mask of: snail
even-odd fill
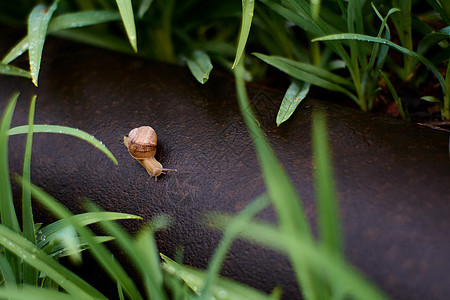
[[[131,156],[135,159],[146,169],[148,173],[151,177],[155,177],[155,181],[157,181],[157,177],[164,173],[164,171],[178,171],[175,169],[164,169],[162,165],[155,158],[157,142],[157,137],[156,133],[152,127],[148,126],[142,126],[129,131],[128,137],[124,136],[124,143],[128,150]]]

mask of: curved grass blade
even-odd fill
[[[67,29],[74,28],[84,27],[99,24],[114,21],[118,21],[122,18],[118,12],[103,10],[98,11],[85,11],[73,13],[69,13],[58,16],[51,20],[48,27],[48,34],[61,30]]]
[[[421,54],[424,54],[427,50],[436,45],[440,42],[447,39],[450,39],[450,26],[448,26],[438,31],[440,32],[432,32],[428,34],[420,41],[418,45],[417,52]]]
[[[35,229],[31,199],[31,191],[29,183],[31,179],[31,157],[33,137],[33,128],[35,111],[36,95],[34,95],[31,100],[30,104],[28,124],[29,129],[27,133],[27,138],[23,166],[23,173],[24,183],[22,186],[22,214],[23,236],[35,245],[36,242]],[[33,267],[25,263],[23,266],[23,283],[37,286],[38,280],[38,273]]]
[[[131,45],[134,51],[137,52],[137,44],[136,31],[134,17],[131,0],[116,0],[117,5],[124,24],[125,29]]]
[[[326,121],[325,116],[321,113],[314,112],[312,119],[312,141],[314,168],[314,177],[316,198],[318,226],[321,246],[331,254],[337,258],[343,258],[344,256],[341,225],[339,219],[339,215],[338,202],[335,195],[337,195],[333,175],[330,146],[329,147]]]
[[[3,299],[26,300],[31,300],[29,299],[38,300],[80,300],[79,296],[75,295],[71,295],[63,292],[60,292],[54,289],[45,288],[41,288],[24,285],[21,289],[12,290],[4,287],[0,287],[0,297]]]
[[[71,135],[83,140],[91,144],[97,148],[105,154],[117,165],[118,163],[116,159],[112,153],[107,149],[105,145],[93,136],[81,130],[69,127],[64,126],[52,125],[34,125],[33,132],[36,133],[58,133],[62,134]],[[11,135],[22,134],[27,133],[28,129],[28,125],[22,125],[24,126],[18,126],[10,129],[7,134]]]
[[[19,93],[15,93],[11,98],[3,113],[0,125],[0,219],[2,224],[7,227],[18,233],[20,232],[20,228],[14,206],[13,198],[10,179],[8,159],[8,143],[9,139],[8,134],[8,130],[11,124],[12,117]],[[4,253],[7,260],[13,271],[13,273],[17,278],[15,279],[21,278],[21,269],[17,257],[8,250],[6,248]]]
[[[29,78],[31,78],[31,76],[30,72],[27,71],[15,66],[4,64],[6,63],[0,63],[0,74],[15,76],[19,76]]]
[[[148,10],[153,2],[155,0],[142,0],[138,10],[138,18],[142,18]]]
[[[323,41],[346,40],[356,40],[366,42],[378,43],[384,45],[386,45],[398,51],[403,54],[408,55],[419,60],[421,62],[433,73],[438,80],[445,95],[447,91],[447,87],[445,83],[444,79],[438,70],[433,63],[423,56],[419,54],[385,39],[359,34],[351,34],[345,33],[343,34],[338,34],[330,35],[313,39],[312,42],[319,41]]]
[[[209,78],[209,75],[213,67],[210,60],[209,56],[203,51],[199,50],[194,50],[190,56],[184,57],[184,59],[187,63],[188,67],[198,82],[202,84],[206,83]]]
[[[98,244],[93,233],[87,228],[72,218],[72,213],[65,207],[43,191],[34,185],[31,185],[32,195],[38,201],[57,217],[63,219],[68,223],[73,226],[78,233],[89,245],[90,250],[98,262],[113,279],[119,281],[121,285],[130,298],[139,300],[143,299],[131,278],[127,274],[122,267],[114,258],[110,251],[102,244]],[[16,175],[15,180],[22,183],[22,179]]]
[[[282,102],[279,109],[276,119],[277,126],[284,122],[288,120],[295,110],[296,108],[306,96],[309,91],[310,85],[309,83],[293,81],[288,88],[285,94]]]
[[[28,36],[26,36],[15,46],[9,51],[3,59],[2,62],[4,64],[8,64],[24,53],[24,52],[28,50],[29,46]],[[31,79],[31,73],[29,76],[30,76]]]
[[[241,211],[237,217],[232,220],[225,229],[221,240],[215,251],[213,256],[208,265],[208,268],[204,277],[203,286],[199,293],[203,297],[208,297],[216,281],[226,255],[238,233],[244,228],[245,224],[249,222],[254,216],[269,205],[270,205],[270,200],[267,194],[263,194],[254,200]],[[207,215],[206,224],[208,221],[208,217]],[[213,218],[213,215],[209,216]]]
[[[0,197],[0,212],[2,224],[10,228],[16,232],[20,232],[20,228],[14,208],[13,197],[12,195],[10,179],[8,163],[8,133],[11,123],[13,114],[19,93],[14,93],[5,109],[1,120],[0,127]]]
[[[37,269],[45,273],[68,292],[81,298],[91,298],[95,297],[99,298],[106,299],[103,295],[79,277],[64,267],[40,249],[19,234],[14,232],[10,229],[3,225],[0,225],[0,244],[23,260]]]
[[[89,213],[78,214],[71,217],[76,222],[80,224],[80,226],[85,226],[96,223],[104,221],[121,220],[128,219],[136,219],[140,220],[143,218],[138,216],[130,214],[114,212],[87,212]],[[38,242],[37,246],[40,248],[44,247],[48,242],[52,240],[54,235],[61,231],[70,226],[68,222],[64,220],[58,220],[46,226],[39,230],[38,234],[39,234]]]
[[[297,236],[301,236],[308,240],[312,240],[312,233],[299,197],[291,181],[283,169],[281,165],[260,129],[250,105],[245,87],[244,80],[245,70],[242,61],[235,70],[236,86],[240,109],[249,132],[254,142],[256,151],[266,187],[280,222],[280,229],[284,232]],[[296,277],[302,290],[303,296],[311,298],[318,292],[315,287],[319,282],[315,276],[306,267],[303,257],[299,256],[297,252],[290,252],[289,257],[293,266]]]
[[[407,110],[404,110],[401,100],[396,91],[389,78],[385,73],[381,71],[380,74],[383,78],[384,79],[389,90],[390,91],[396,105],[403,120],[406,120],[411,121],[409,114]]]
[[[11,266],[5,256],[6,255],[0,254],[0,268],[2,283],[8,289],[17,289],[17,285],[15,277],[12,269]]]
[[[242,20],[241,27],[235,59],[231,69],[233,69],[237,66],[244,52],[245,47],[249,35],[250,29],[252,22],[254,10],[255,0],[242,0]]]
[[[326,274],[326,278],[335,285],[341,286],[344,290],[345,295],[348,295],[350,299],[376,300],[389,299],[389,297],[380,290],[363,275],[350,265],[343,259],[338,259],[332,255],[324,248],[315,246],[312,242],[299,235],[294,236],[279,230],[272,224],[260,221],[256,222],[254,221],[246,224],[245,228],[239,233],[239,237],[251,242],[260,244],[288,256],[290,251],[294,251],[296,255],[304,257],[304,261],[309,268],[316,270],[323,270],[322,274]],[[233,220],[229,216],[222,214],[216,214],[209,226],[216,229],[223,229]]]
[[[309,83],[329,90],[342,92],[348,96],[357,103],[359,102],[355,95],[340,85],[344,85],[352,86],[352,84],[348,81],[339,76],[320,68],[281,57],[273,56],[268,56],[257,53],[253,53],[257,57],[287,74],[295,79]]]
[[[30,71],[33,83],[38,87],[38,76],[40,68],[43,49],[44,44],[47,32],[48,25],[53,14],[57,7],[58,1],[56,1],[48,8],[44,5],[39,5],[34,8],[31,13],[28,20],[28,33],[29,51]]]
[[[107,22],[120,20],[121,18],[119,13],[110,11],[85,11],[83,12],[69,13],[58,16],[51,20],[48,26],[47,34],[54,33],[58,31],[73,28],[83,27]],[[9,52],[3,59],[2,61],[4,64],[8,64],[27,51],[29,47],[28,36],[26,36],[13,48]],[[27,76],[31,78],[31,74]]]
[[[115,241],[126,254],[130,260],[140,273],[143,278],[148,297],[152,299],[167,299],[163,286],[163,276],[160,267],[160,261],[158,255],[157,247],[152,234],[159,229],[166,228],[170,222],[166,216],[162,215],[152,219],[149,225],[138,234],[136,240],[131,239],[128,233],[114,222],[107,221],[107,220],[100,222],[100,224],[107,233],[115,237]],[[95,212],[99,212],[99,208],[92,203],[88,201],[86,209]]]
[[[219,277],[211,288],[211,294],[214,299],[223,299],[225,294],[227,299],[252,299],[256,300],[271,299],[275,299],[270,296],[258,290],[224,277]],[[205,275],[204,271],[191,267],[181,265],[162,254],[160,254],[164,262],[162,265],[163,270],[169,274],[177,277],[184,281],[194,292],[198,293],[202,286]]]

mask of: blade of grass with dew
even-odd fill
[[[107,149],[105,145],[93,136],[81,130],[69,127],[64,126],[52,125],[36,125],[35,123],[33,130],[34,133],[57,133],[69,135],[74,136],[89,143],[97,148],[105,154],[117,165],[118,163],[116,159],[112,153]],[[12,128],[8,131],[8,134],[11,135],[23,134],[28,132],[28,125],[23,125]]]
[[[339,219],[339,213],[338,202],[335,195],[337,195],[333,175],[330,146],[329,147],[325,114],[324,116],[323,112],[314,112],[312,119],[312,140],[314,171],[314,176],[317,212],[317,219],[320,242],[321,246],[332,255],[338,258],[343,258],[344,256],[341,225]]]
[[[228,224],[227,228],[224,231],[223,236],[213,255],[213,256],[209,263],[204,279],[203,286],[199,293],[203,297],[208,297],[217,278],[226,255],[236,237],[245,224],[255,216],[259,212],[265,208],[270,204],[270,200],[267,194],[263,194],[254,200],[239,213],[238,217],[234,218],[234,222]]]
[[[353,86],[351,83],[339,76],[320,68],[284,58],[285,57],[269,56],[257,53],[254,53],[255,56],[267,63],[298,80],[302,81],[333,91],[338,91],[343,93],[357,103],[360,103],[353,93],[340,85],[349,85]],[[324,74],[330,75],[328,77]]]
[[[245,46],[247,42],[253,18],[255,2],[255,0],[242,0],[242,17],[241,26],[236,53],[235,59],[233,63],[232,68],[233,69],[237,66],[240,61],[242,57],[244,52]]]
[[[18,76],[27,78],[31,78],[31,76],[30,72],[27,71],[18,67],[12,65],[8,65],[4,63],[0,63],[0,74],[15,76]]]
[[[142,217],[130,214],[114,212],[89,212],[75,215],[71,217],[78,223],[82,226],[85,226],[103,221],[122,220],[128,220],[133,219],[142,220]],[[51,241],[54,235],[61,230],[71,225],[64,220],[58,220],[44,227],[38,231],[39,236],[38,241],[38,247],[41,248]]]
[[[160,216],[157,218],[153,218],[150,227],[147,227],[146,233],[141,234],[149,234],[150,236],[144,237],[140,235],[139,236],[141,240],[133,241],[127,233],[121,227],[114,223],[105,220],[100,222],[100,226],[107,232],[116,238],[115,241],[133,263],[137,268],[145,282],[145,287],[149,297],[157,299],[166,299],[166,297],[163,289],[162,274],[159,265],[159,261],[158,254],[155,243],[152,236],[153,232],[152,231],[164,228],[168,226],[169,222],[168,218],[164,216]],[[87,210],[94,212],[99,212],[99,208],[91,202],[87,202],[86,206]],[[144,245],[149,246],[149,249],[143,249]]]
[[[28,50],[29,45],[28,36],[24,38],[6,54],[2,61],[3,64],[8,64],[24,53],[24,52]],[[31,79],[31,73],[29,76],[30,76]]]
[[[72,213],[65,207],[43,191],[34,185],[31,185],[32,196],[57,217],[63,219],[74,227],[80,236],[84,238],[89,245],[90,250],[96,259],[103,267],[106,272],[115,280],[120,281],[121,284],[125,291],[131,299],[143,299],[132,280],[117,261],[113,257],[110,251],[102,244],[97,244],[94,238],[96,236],[87,228],[83,226],[72,217]],[[22,179],[18,176],[15,176],[15,180],[22,183]]]
[[[86,12],[81,12],[71,13],[65,14],[58,16],[51,20],[48,26],[46,35],[49,34],[68,29],[82,27],[114,21],[117,21],[121,19],[120,14],[116,12],[108,11],[88,11]],[[8,64],[24,53],[29,47],[28,35],[26,36],[14,47],[13,47],[3,59],[2,61],[4,64]],[[29,73],[27,77],[32,77]]]
[[[406,120],[411,121],[407,110],[405,111],[402,104],[401,100],[391,82],[387,75],[383,72],[380,72],[380,74],[383,78],[384,79],[389,90],[390,91],[395,103],[403,120]]]
[[[280,223],[280,227],[282,231],[294,235],[299,235],[303,237],[307,240],[312,240],[312,235],[310,227],[305,215],[300,199],[292,183],[279,162],[269,145],[265,137],[259,128],[256,119],[249,102],[244,82],[244,67],[242,61],[235,69],[236,88],[240,110],[246,125],[255,145],[257,155],[269,197],[271,198]],[[302,292],[305,299],[315,299],[315,296],[322,291],[320,287],[320,280],[311,273],[306,267],[303,257],[298,256],[296,252],[290,252],[289,256]]]
[[[438,69],[434,65],[433,63],[423,56],[417,53],[405,48],[398,45],[388,40],[371,36],[359,34],[349,34],[346,33],[342,34],[335,34],[313,39],[313,42],[318,41],[346,40],[356,40],[364,42],[368,42],[377,43],[381,44],[386,45],[394,49],[403,54],[408,55],[419,60],[421,62],[435,75],[439,82],[444,93],[445,94],[447,90],[444,80]]]
[[[31,243],[36,244],[35,228],[32,208],[31,193],[29,182],[31,181],[31,157],[33,138],[33,130],[36,99],[36,95],[34,95],[30,101],[30,105],[28,123],[28,128],[23,167],[23,173],[24,183],[22,186],[22,216],[23,236],[31,242]],[[38,282],[38,273],[33,267],[25,263],[23,265],[23,282],[30,285],[37,286]]]
[[[117,5],[119,9],[120,14],[122,18],[125,29],[127,33],[128,38],[132,47],[135,52],[137,52],[137,44],[136,29],[135,25],[133,9],[132,8],[132,4],[131,0],[116,0]]]
[[[285,94],[282,102],[279,109],[276,119],[277,126],[284,122],[288,120],[293,113],[297,107],[306,96],[308,94],[310,87],[310,83],[292,81]]]
[[[187,64],[189,69],[196,79],[202,84],[206,83],[209,78],[209,75],[213,67],[210,60],[209,56],[203,51],[199,50],[194,50],[190,56],[183,57]]]
[[[47,275],[69,293],[82,298],[89,298],[96,297],[106,299],[98,291],[79,277],[64,267],[40,249],[19,234],[13,231],[4,225],[0,225],[0,244],[7,249],[22,259],[26,262]]]
[[[45,40],[47,32],[48,25],[53,14],[57,7],[59,1],[57,0],[48,8],[44,5],[39,5],[34,8],[31,13],[28,20],[28,31],[29,53],[30,71],[33,83],[38,87],[38,77],[40,69],[42,53]]]
[[[246,224],[245,228],[239,233],[239,237],[250,242],[262,245],[288,256],[291,249],[295,249],[297,255],[305,257],[305,263],[311,268],[317,270],[323,270],[322,274],[326,274],[328,280],[334,284],[345,288],[345,295],[355,296],[350,299],[375,300],[390,299],[361,273],[350,265],[345,259],[338,259],[323,248],[315,246],[312,241],[306,239],[300,235],[293,236],[287,233],[283,233],[272,224],[260,221],[256,222],[254,221]],[[222,230],[233,220],[231,216],[223,214],[216,214],[209,224],[211,228]]]
[[[12,290],[4,287],[0,287],[0,297],[3,299],[26,300],[31,300],[29,299],[38,300],[80,300],[79,295],[72,295],[52,289],[48,288],[36,287],[24,285],[21,289]]]
[[[225,295],[227,299],[259,299],[275,299],[268,295],[263,293],[263,292],[227,278],[219,277],[211,288],[209,293],[216,299],[223,299]],[[205,277],[205,272],[195,268],[181,265],[172,260],[168,257],[162,254],[160,254],[164,262],[162,265],[163,270],[169,274],[177,277],[184,281],[192,290],[198,294],[198,292],[201,288]]]

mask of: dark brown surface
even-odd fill
[[[185,69],[146,61],[74,44],[50,39],[45,46],[39,88],[34,88],[28,79],[0,76],[0,111],[13,92],[22,91],[13,120],[13,125],[26,124],[30,96],[37,93],[36,123],[64,125],[81,129],[94,135],[110,149],[120,163],[117,167],[99,151],[85,142],[72,137],[52,134],[35,134],[32,162],[32,180],[75,212],[80,212],[81,197],[88,197],[107,210],[138,214],[146,220],[162,212],[173,216],[174,222],[172,228],[157,235],[160,252],[173,256],[176,246],[184,247],[184,263],[205,268],[221,235],[202,226],[200,219],[204,211],[237,212],[265,190],[253,146],[239,113],[233,83],[229,77],[216,77],[201,87]],[[398,299],[446,299],[450,293],[450,241],[449,237],[450,219],[450,161],[448,155],[448,134],[399,121],[310,100],[301,105],[292,120],[277,128],[273,122],[283,94],[263,89],[249,88],[250,98],[269,140],[301,196],[308,216],[312,222],[315,214],[310,141],[310,115],[313,107],[324,108],[327,113],[337,181],[347,256],[362,271],[392,297]],[[275,253],[241,241],[236,241],[224,264],[222,274],[269,292],[278,284],[282,284],[285,295],[290,298],[299,295],[287,259]],[[161,176],[156,183],[129,154],[122,139],[132,128],[150,124],[158,133],[158,151],[156,157],[166,168],[177,168],[179,172]],[[21,172],[24,144],[24,136],[13,136],[10,140],[10,172]],[[275,221],[273,209],[267,209],[259,217]],[[134,231],[143,223],[131,221],[124,223],[128,230]],[[41,211],[37,215],[37,223],[49,217]],[[14,43],[1,42],[6,49]]]

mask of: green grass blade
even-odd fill
[[[436,10],[447,25],[450,25],[450,5],[445,2],[449,0],[441,0],[444,3],[442,7],[441,4],[439,1],[439,0],[427,0],[428,3]]]
[[[142,18],[148,10],[153,2],[153,0],[142,0],[138,10],[138,18]]]
[[[331,284],[342,287],[344,294],[350,296],[344,299],[376,300],[389,299],[386,295],[354,268],[347,263],[344,259],[338,259],[323,248],[315,246],[310,239],[308,240],[301,236],[294,236],[284,233],[277,229],[274,225],[263,222],[249,222],[239,234],[239,238],[242,238],[250,242],[254,242],[284,254],[289,255],[290,249],[295,249],[297,255],[305,258],[305,261],[311,269],[323,271],[330,283]],[[229,216],[217,214],[209,225],[213,228],[218,229],[224,229],[231,220]]]
[[[265,137],[259,128],[249,102],[244,83],[244,76],[245,72],[242,61],[235,70],[236,86],[239,106],[247,127],[254,142],[259,162],[263,175],[268,194],[271,198],[280,223],[281,230],[295,236],[298,235],[303,237],[307,240],[311,240],[312,236],[311,231],[298,195],[292,183],[279,162],[269,145]],[[304,297],[312,299],[317,292],[315,286],[317,282],[306,267],[303,258],[299,256],[294,252],[290,252],[289,256],[293,265],[295,273],[301,287]]]
[[[163,274],[160,265],[160,260],[156,243],[154,239],[152,230],[147,229],[140,232],[134,244],[136,250],[139,257],[138,262],[141,266],[141,269],[144,274],[145,286],[147,290],[147,294],[150,299],[168,299],[164,289],[163,278]]]
[[[427,50],[436,45],[440,42],[447,39],[450,39],[450,26],[448,26],[438,31],[440,32],[432,32],[428,34],[420,41],[418,45],[417,52],[418,53],[423,55]]]
[[[271,0],[259,0],[263,3],[281,16],[295,24],[304,30],[311,33],[315,36],[319,36],[324,33],[318,28],[316,24],[309,19],[305,18],[302,14],[299,14],[292,10],[284,7],[277,3]]]
[[[11,124],[13,114],[19,93],[15,93],[11,98],[3,113],[0,126],[0,198],[1,220],[2,224],[10,228],[16,232],[20,232],[20,228],[14,208],[9,172],[8,159],[8,131]]]
[[[0,224],[0,244],[32,266],[46,274],[68,292],[82,298],[89,298],[96,297],[105,299],[99,292],[76,275],[64,267],[40,249],[19,234],[14,232],[5,226]]]
[[[11,123],[13,114],[19,93],[15,93],[11,98],[3,113],[0,125],[0,219],[2,224],[7,227],[20,234],[20,228],[14,206],[13,198],[10,179],[8,157],[8,144],[9,138],[7,133]],[[19,261],[15,255],[8,250],[5,250],[5,255],[10,265],[17,280],[21,277],[21,268],[19,265]]]
[[[235,281],[223,277],[219,277],[211,288],[211,294],[214,299],[223,299],[226,295],[225,299],[255,299],[253,300],[273,299],[272,297],[260,291]],[[191,267],[181,265],[162,254],[160,255],[164,261],[162,267],[164,271],[173,276],[175,276],[183,280],[194,292],[198,293],[203,283],[205,275],[204,271]]]
[[[39,288],[25,285],[20,289],[12,290],[4,287],[0,287],[0,297],[3,299],[26,300],[31,300],[29,299],[38,300],[79,300],[80,295],[70,295],[66,293],[57,291],[57,290],[46,288]]]
[[[24,53],[24,52],[28,50],[29,45],[28,36],[24,37],[19,43],[10,50],[3,59],[2,62],[4,64],[8,64]],[[29,76],[31,79],[31,74]]]
[[[31,13],[28,20],[28,31],[29,53],[30,71],[33,83],[38,87],[38,78],[41,62],[42,53],[45,40],[47,32],[48,25],[53,14],[57,7],[58,1],[56,1],[48,8],[44,5],[39,5],[34,8]]]
[[[194,50],[192,54],[184,58],[191,72],[197,80],[199,82],[202,84],[206,83],[209,78],[209,75],[213,67],[210,60],[209,56],[203,51],[199,50]]]
[[[74,136],[87,142],[91,144],[97,148],[105,154],[117,165],[118,163],[116,159],[112,153],[107,149],[105,145],[93,136],[81,130],[69,127],[64,126],[52,125],[34,125],[33,132],[36,133],[57,133],[69,135]],[[28,132],[28,125],[22,125],[24,126],[19,126],[12,128],[8,131],[8,134],[11,135],[23,134]]]
[[[310,85],[309,83],[293,81],[290,85],[285,94],[282,102],[279,109],[276,119],[277,126],[284,122],[288,120],[302,100],[305,98],[309,91]]]
[[[167,227],[169,223],[169,219],[165,216],[160,216],[151,220],[151,225],[147,225],[147,228],[140,232],[136,241],[132,240],[130,236],[119,226],[112,222],[104,220],[99,223],[107,233],[115,237],[115,241],[126,254],[130,260],[140,273],[142,275],[149,298],[154,299],[166,299],[163,287],[162,274],[159,264],[159,259],[156,244],[153,238],[153,232],[159,229]],[[87,209],[94,212],[99,212],[99,208],[92,203],[88,202]]]
[[[239,36],[235,59],[231,68],[234,69],[240,61],[244,52],[245,47],[249,35],[253,17],[254,10],[255,0],[242,0],[242,19],[241,28]]]
[[[131,0],[116,0],[117,5],[124,24],[125,29],[127,33],[130,43],[134,51],[137,52],[137,43],[136,30]]]
[[[388,40],[371,36],[359,34],[349,34],[346,33],[342,34],[338,34],[330,35],[323,37],[313,39],[313,42],[318,41],[348,40],[356,40],[364,42],[368,42],[377,43],[388,46],[394,49],[403,54],[408,55],[418,60],[424,64],[435,76],[438,80],[440,84],[444,94],[446,94],[447,88],[444,79],[437,68],[433,63],[423,56],[406,48],[400,46]]]
[[[141,220],[143,218],[138,216],[130,214],[114,212],[87,212],[89,213],[78,214],[71,217],[76,222],[81,226],[85,226],[89,225],[103,221],[120,220],[120,219],[124,220],[137,219]],[[38,247],[41,248],[45,246],[49,242],[53,240],[55,234],[71,225],[64,220],[58,220],[44,227],[38,231],[39,236],[38,241]]]
[[[339,211],[336,196],[337,195],[334,181],[330,147],[329,148],[327,129],[325,116],[321,113],[314,113],[312,118],[313,122],[312,127],[312,142],[314,167],[314,175],[317,210],[317,218],[320,243],[330,254],[340,258],[344,257],[341,227],[339,220]]]
[[[33,128],[35,111],[36,95],[31,98],[30,106],[28,124],[29,129],[27,135],[23,167],[23,173],[24,183],[22,186],[22,216],[23,236],[34,244],[36,243],[35,228],[32,208],[30,183],[31,179],[31,157],[33,137]],[[37,286],[38,280],[38,273],[33,267],[28,264],[23,264],[23,282],[30,285]]]
[[[407,120],[410,121],[410,119],[407,109],[406,112],[403,108],[403,106],[401,100],[396,91],[389,78],[384,72],[380,72],[380,74],[383,78],[384,79],[389,90],[390,91],[396,105],[403,120]]]
[[[262,54],[254,53],[258,58],[273,66],[296,79],[302,81],[333,91],[338,91],[344,93],[357,103],[359,103],[358,100],[353,93],[340,85],[340,84],[351,85],[351,83],[339,76],[320,68],[310,65],[287,59],[283,57],[271,56],[267,56]]]
[[[89,245],[90,250],[98,262],[113,279],[119,281],[127,294],[132,299],[142,299],[140,294],[134,283],[118,262],[113,257],[110,251],[102,244],[98,244],[95,239],[95,235],[87,228],[83,226],[72,217],[72,213],[68,211],[66,207],[65,207],[43,191],[34,185],[31,185],[32,195],[37,200],[57,217],[63,219],[68,223],[74,227],[79,234]],[[15,177],[17,181],[22,182],[21,177]]]
[[[0,254],[0,266],[1,278],[2,282],[5,286],[7,288],[17,289],[17,285],[13,270],[12,270],[11,266],[5,256],[6,255]]]
[[[48,33],[56,32],[57,31],[66,29],[82,27],[114,21],[118,21],[122,18],[118,12],[109,11],[103,10],[105,11],[85,11],[73,13],[69,13],[58,16],[51,20],[48,27]]]
[[[27,78],[31,78],[31,76],[30,72],[27,71],[15,66],[6,64],[4,63],[0,63],[0,74],[15,76],[18,76]]]
[[[216,279],[219,273],[225,257],[233,242],[245,225],[249,221],[259,212],[270,204],[270,199],[265,193],[254,200],[241,211],[237,217],[233,219],[233,222],[230,222],[223,234],[223,236],[218,246],[215,251],[213,256],[208,265],[208,267],[201,291],[198,293],[204,297],[208,297]]]

